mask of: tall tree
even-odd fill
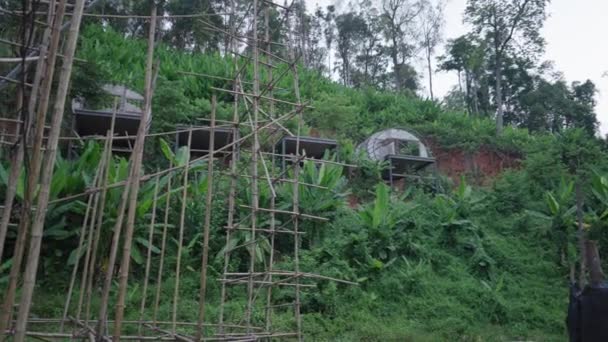
[[[337,39],[337,56],[341,59],[340,72],[344,85],[352,85],[353,57],[357,55],[362,43],[368,32],[367,24],[364,18],[356,12],[347,12],[336,17]]]
[[[385,64],[383,40],[381,33],[381,20],[377,10],[370,0],[363,0],[359,2],[360,10],[360,15],[365,21],[365,29],[361,33],[361,42],[359,50],[359,54],[355,57],[355,62],[356,70],[353,70],[353,86],[372,86],[377,87],[380,85],[378,80],[385,72]]]
[[[208,15],[202,18],[180,18],[170,19],[171,25],[167,27],[163,38],[178,49],[186,49],[201,52],[217,50],[222,40],[222,36],[216,28],[223,29],[223,19],[218,15],[216,15],[216,1],[210,0],[168,0],[166,3],[166,11],[170,14],[180,15],[202,13],[207,13]]]
[[[382,0],[381,11],[384,37],[388,42],[387,50],[393,65],[394,86],[397,91],[405,90],[406,78],[411,71],[411,67],[407,64],[408,59],[412,57],[415,46],[410,43],[414,40],[413,33],[414,31],[415,19],[420,15],[422,8],[421,2],[414,0]]]
[[[540,35],[540,30],[546,18],[546,6],[550,0],[469,0],[465,12],[465,20],[473,25],[478,33],[484,35],[489,40],[494,60],[495,87],[496,121],[497,133],[501,132],[503,128],[503,114],[504,116],[502,83],[503,77],[503,60],[505,53],[515,45],[526,46],[530,52],[540,52],[545,42]]]
[[[333,70],[331,61],[332,49],[333,43],[335,39],[335,27],[336,11],[335,6],[331,5],[326,7],[326,11],[323,17],[324,23],[324,29],[323,31],[325,39],[325,46],[327,50],[327,59],[328,57],[327,66],[330,77]]]
[[[483,91],[485,83],[487,85],[487,79],[485,71],[486,67],[486,62],[485,45],[474,36],[470,35],[463,36],[449,40],[446,46],[446,54],[439,57],[439,69],[446,71],[456,71],[458,76],[459,94],[464,95],[464,102],[469,113],[479,114],[487,111],[487,91]],[[464,75],[464,90],[462,84],[462,79]]]
[[[419,21],[419,31],[421,43],[426,59],[428,75],[430,98],[434,101],[432,59],[436,47],[441,41],[442,35],[442,31],[444,24],[444,12],[445,3],[443,0],[439,0],[436,4],[429,0],[424,0],[422,3],[422,9]]]

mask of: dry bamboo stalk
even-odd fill
[[[267,208],[262,208],[258,207],[257,209],[258,211],[271,212],[289,215],[306,218],[309,219],[321,221],[329,221],[329,219],[322,217],[312,215],[304,214],[294,211],[289,211],[276,209],[272,210]],[[252,209],[254,207],[245,205],[240,205],[240,207]],[[298,183],[297,182],[293,182],[294,186],[298,185]],[[298,163],[297,167],[299,168]]]
[[[151,264],[151,258],[153,239],[155,222],[156,218],[156,210],[158,198],[159,185],[160,177],[156,178],[154,193],[153,198],[152,211],[152,215],[149,227],[148,238],[148,244],[146,262],[144,280],[144,284],[142,292],[142,299],[140,307],[140,321],[143,320],[144,312],[146,301],[148,282]],[[142,333],[142,325],[140,324],[138,328],[138,334],[141,335]]]
[[[160,299],[160,293],[162,282],[164,263],[165,252],[169,215],[171,194],[172,192],[172,173],[168,174],[167,188],[167,192],[165,206],[163,225],[163,230],[161,240],[159,268],[156,284],[156,291],[154,303],[153,318],[153,325],[156,326],[157,322],[157,316]]]
[[[24,255],[27,232],[30,222],[30,210],[33,199],[35,185],[38,179],[39,166],[38,167],[41,150],[39,145],[37,149],[32,150],[32,158],[31,167],[28,178],[18,229],[18,233],[13,254],[13,262],[9,276],[9,284],[5,294],[2,309],[0,312],[0,337],[3,336],[13,312],[13,307],[19,274]],[[41,87],[40,92],[40,101],[41,105],[45,103],[48,108],[48,98],[50,95],[50,85],[48,79],[52,77],[55,68],[49,68],[52,55],[57,53],[57,45],[54,40],[58,40],[59,31],[52,31],[47,28],[44,33],[43,41],[41,45],[41,50],[47,51],[46,45],[50,43],[54,51],[50,52],[48,58],[39,61],[36,73]],[[49,10],[48,23],[56,22],[59,26],[65,7],[65,0],[63,0],[59,3],[58,14],[54,13],[54,6]],[[38,98],[38,92],[33,93],[28,104],[28,115],[32,119],[28,122],[33,122],[33,115]],[[36,111],[38,126],[44,126],[44,117],[47,107],[44,112]],[[22,141],[23,150],[28,141]],[[28,133],[29,127],[26,127],[26,134]],[[45,80],[41,80],[43,74]],[[17,177],[13,181],[17,183]],[[20,153],[26,153],[24,150]],[[20,165],[23,161],[23,156],[22,159]]]
[[[288,230],[276,229],[273,230],[269,229],[262,229],[258,228],[257,230],[260,232],[271,233],[280,233],[292,235],[295,233],[293,232]],[[250,228],[239,227],[235,227],[230,229],[230,230],[250,231],[252,229]],[[305,235],[305,232],[298,232],[298,234]],[[226,228],[228,231],[229,229]]]
[[[26,141],[19,141],[17,149],[11,157],[11,169],[9,175],[7,189],[5,195],[4,208],[2,218],[0,222],[0,266],[2,263],[2,258],[4,251],[4,246],[9,223],[12,213],[12,209],[23,162],[25,150]],[[39,86],[41,82],[42,75],[45,69],[45,64],[43,60],[39,60],[37,64],[31,94],[28,103],[27,114],[27,118],[22,117],[18,123],[18,127],[24,126],[21,129],[25,132],[25,136],[28,136],[29,130],[29,126],[33,120],[34,113]],[[50,30],[45,30],[42,40],[40,49],[45,55],[47,50],[47,46],[50,39]],[[17,138],[19,138],[20,133],[18,129],[17,134]],[[26,127],[24,120],[29,123]],[[49,23],[51,16],[49,15]]]
[[[61,318],[31,318],[29,321],[30,324],[43,324],[60,323]],[[141,323],[145,325],[151,325],[155,322],[148,320],[141,321],[139,320],[124,320],[123,324],[137,325]],[[184,326],[195,327],[199,324],[196,322],[177,322],[177,326]],[[246,326],[234,324],[226,324],[227,327],[245,329]],[[169,321],[158,321],[157,324],[162,325],[170,325],[173,323]],[[204,326],[213,327],[219,326],[218,324],[210,323],[204,323]],[[263,330],[263,327],[254,327],[255,330]],[[90,320],[89,323],[97,323],[97,320]],[[69,318],[74,322],[77,320],[70,316]],[[114,323],[114,320],[108,320],[107,323]],[[84,321],[79,321],[80,323],[75,324],[80,324],[85,325]]]
[[[258,116],[259,98],[257,95],[259,92],[259,60],[258,43],[257,40],[252,44],[253,62],[253,86],[254,100],[252,105],[254,134],[253,137],[253,147],[251,159],[251,170],[252,174],[251,185],[251,234],[250,238],[252,242],[256,240],[257,214],[259,204],[258,183],[258,162],[257,158],[259,154],[260,147],[258,134],[256,129],[258,125]],[[245,315],[246,326],[251,326],[251,319],[253,312],[254,281],[252,275],[250,275],[247,284],[247,295],[248,299]],[[252,24],[254,37],[258,36],[257,28],[258,12],[258,0],[253,0],[253,15]],[[249,274],[255,273],[255,244],[250,247]],[[251,333],[251,329],[247,329],[247,333]]]
[[[316,288],[316,285],[308,284],[300,284],[299,282],[293,283],[276,282],[260,281],[254,280],[250,281],[245,279],[237,280],[229,279],[225,279],[221,278],[223,279],[218,279],[219,281],[237,285],[245,285],[249,286],[249,284],[270,285],[275,286],[273,285],[282,286],[287,286],[299,288],[300,287],[312,288]]]
[[[222,88],[210,87],[210,89],[218,91],[225,92],[232,94],[244,96],[252,98],[255,98],[267,100],[272,102],[276,102],[296,107],[300,107],[314,109],[314,107],[304,104],[300,104],[284,100],[279,99],[257,94],[246,93],[241,91],[237,92],[232,90]]]
[[[300,287],[299,274],[300,270],[299,259],[300,237],[297,233],[294,237],[294,266],[296,279],[294,315],[296,319],[297,335],[298,341],[302,341],[302,326],[300,310],[301,306],[300,295]],[[294,225],[294,232],[298,233],[299,229],[299,181],[300,163],[295,161],[294,171],[293,196],[293,206],[292,210],[294,211],[293,221]],[[294,90],[297,103],[301,105],[301,100],[299,88],[299,81],[297,65],[292,65],[293,71]],[[303,122],[302,113],[300,111],[298,118],[298,123],[296,143],[296,157],[297,159],[300,149],[300,141],[301,127]],[[290,59],[295,59],[293,49],[291,36],[288,33]],[[290,24],[287,25],[290,29]]]
[[[103,188],[100,197],[100,205],[98,217],[96,219],[96,225],[95,234],[92,247],[92,256],[88,268],[89,279],[87,281],[85,292],[86,299],[85,308],[85,324],[88,324],[88,320],[90,316],[90,308],[93,282],[95,275],[95,267],[97,260],[97,251],[102,229],[103,221],[105,210],[107,191],[106,187],[109,179],[112,156],[113,137],[115,126],[117,107],[117,100],[114,101],[113,111],[110,129],[107,133],[106,138],[104,152],[106,161],[103,179],[101,187]],[[80,320],[80,312],[81,304],[79,303],[76,319]]]
[[[174,294],[173,296],[172,319],[173,323],[171,333],[176,334],[177,308],[178,302],[181,271],[181,261],[183,240],[185,221],[186,202],[188,191],[188,179],[190,154],[188,151],[186,159],[186,167],[184,168],[182,196],[181,201],[181,206],[179,228],[178,246],[176,266]],[[190,130],[188,137],[188,149],[190,148],[192,139],[192,133]]]
[[[231,239],[232,230],[234,229],[234,219],[236,198],[237,176],[238,162],[240,154],[240,146],[237,142],[239,117],[238,106],[238,95],[236,95],[234,100],[233,109],[233,118],[235,134],[233,136],[233,141],[234,147],[230,165],[231,171],[230,184],[229,189],[227,227],[226,236],[226,245],[228,245]],[[223,334],[224,324],[224,304],[225,304],[227,288],[225,283],[221,283],[219,317],[219,332]],[[227,273],[230,259],[230,253],[227,249],[224,253],[224,258],[223,273]],[[240,88],[236,81],[233,86],[236,92]],[[231,7],[234,11],[234,0],[231,0]],[[235,69],[239,69],[238,68],[235,64]],[[230,30],[234,30],[233,26]],[[234,41],[231,42],[234,46]]]
[[[81,312],[84,296],[86,289],[86,283],[89,271],[89,266],[91,255],[94,251],[95,246],[93,246],[93,237],[95,234],[95,227],[98,214],[98,210],[101,195],[97,192],[94,196],[95,200],[93,206],[94,209],[92,214],[87,242],[87,246],[79,290],[80,288],[77,307],[76,320],[79,320]],[[111,156],[107,154],[108,149],[111,149],[110,140],[108,137],[104,143],[104,147],[98,169],[98,178],[96,186],[101,186],[105,181],[107,169],[106,165],[109,164]],[[113,127],[117,105],[117,103],[115,99],[113,110],[113,118],[111,124]],[[65,320],[66,318],[68,303],[66,303],[66,308],[63,319]],[[102,217],[103,215],[104,204],[101,204],[102,208],[100,211]]]
[[[60,324],[59,333],[63,332],[64,323],[67,319],[69,307],[70,305],[72,292],[76,281],[77,271],[79,266],[80,256],[81,250],[85,241],[86,229],[89,221],[89,217],[94,199],[95,195],[93,196],[89,196],[85,213],[80,232],[80,236],[76,254],[76,260],[73,269],[64,307],[64,310],[61,323]],[[94,183],[96,182],[99,176],[99,172],[96,172]]]
[[[15,336],[15,342],[25,341],[25,333],[35,284],[40,252],[44,222],[50,191],[50,185],[52,178],[61,124],[63,118],[68,87],[71,76],[74,55],[78,39],[81,20],[85,0],[77,0],[67,39],[64,58],[61,71],[47,145],[47,154],[44,164],[44,172],[41,178],[36,214],[31,230],[30,247],[24,277]],[[40,126],[44,132],[43,122],[39,122]]]
[[[114,269],[118,250],[118,246],[122,230],[124,218],[130,187],[132,181],[133,175],[131,170],[125,185],[125,187],[121,196],[121,202],[119,206],[117,214],[118,214],[114,227],[112,241],[110,249],[110,254],[108,260],[108,265],[105,276],[101,295],[99,312],[98,317],[99,318],[97,330],[100,335],[96,340],[100,341],[106,326],[108,304],[110,291],[112,284],[112,278],[114,274]]]
[[[209,139],[209,154],[207,176],[207,186],[206,201],[205,216],[203,238],[202,264],[201,271],[199,301],[199,312],[198,325],[196,335],[196,340],[199,341],[203,336],[203,324],[205,320],[206,289],[207,285],[207,272],[209,248],[209,239],[211,222],[213,187],[213,179],[215,139],[215,121],[217,101],[216,96],[212,95],[211,112],[211,117]]]
[[[122,259],[119,278],[119,282],[118,297],[116,307],[114,329],[114,341],[116,342],[120,340],[122,322],[123,318],[128,281],[132,243],[137,207],[137,199],[139,191],[145,137],[148,119],[151,113],[153,90],[153,61],[156,26],[156,5],[153,3],[149,31],[147,58],[146,65],[145,82],[144,107],[132,156],[133,161],[132,168],[132,173],[133,181],[130,185],[129,201]]]
[[[0,76],[0,80],[1,79],[10,83],[12,83],[20,85],[24,85],[28,87],[33,87],[33,85],[29,83],[23,83],[22,81],[18,80],[17,80],[3,76]]]
[[[270,212],[270,249],[268,263],[268,270],[272,272],[274,263],[274,256],[276,233],[277,234],[275,212]],[[266,298],[265,327],[267,332],[270,332],[272,328],[272,315],[273,311],[270,306],[272,302],[272,293],[273,287],[269,285],[266,290]],[[265,9],[264,16],[266,48],[268,51],[272,52],[272,47],[270,43],[270,30],[269,13],[270,9],[267,5]],[[274,120],[274,102],[270,102],[270,106],[268,116],[270,120]],[[274,81],[273,76],[273,68],[267,68],[267,72],[270,85],[272,85]],[[270,209],[274,211],[276,205],[276,195],[270,198]],[[269,97],[273,98],[274,94],[273,91],[274,87],[270,86],[269,90]],[[275,157],[271,155],[271,165],[275,166]],[[273,281],[272,273],[267,277],[269,282]],[[274,178],[274,170],[271,177]]]
[[[171,336],[177,341],[189,342],[193,342],[196,341],[188,337],[173,333],[169,331],[160,328],[156,326],[148,325],[145,326],[149,327],[151,330],[156,331]],[[141,333],[138,334],[141,335]],[[195,340],[198,341],[200,340]]]

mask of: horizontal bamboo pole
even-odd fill
[[[150,174],[141,176],[140,181],[146,181],[155,177],[170,173],[171,172],[179,170],[185,167],[185,165],[178,166],[173,166],[163,170]],[[57,199],[48,203],[53,204],[77,198],[103,190],[105,188],[95,187],[81,193]],[[240,138],[235,140],[231,143],[224,146],[215,151],[216,153],[225,150],[241,143],[241,142],[246,140],[255,133],[252,132]],[[105,189],[109,189],[124,186],[128,181],[121,181],[119,182],[113,183],[106,186]],[[203,156],[201,157],[192,159],[188,164],[190,165],[200,161],[208,159],[208,156]],[[296,109],[282,116],[285,118],[290,118],[297,114],[298,110]],[[272,124],[268,123],[257,128],[256,131],[266,128]]]
[[[220,88],[212,87],[209,89],[225,92],[232,94],[243,96],[252,97],[258,97],[269,101],[281,103],[297,107],[307,108],[310,109],[314,109],[314,107],[312,106],[292,102],[266,96],[263,95],[257,96],[254,94],[247,93],[243,92]]]
[[[11,83],[18,84],[23,84],[28,87],[33,87],[33,85],[29,83],[24,83],[21,81],[13,79],[8,77],[2,76],[0,76],[0,79],[7,81]]]
[[[273,230],[269,229],[262,229],[256,228],[256,231],[264,232],[269,233],[278,233],[294,235],[296,233],[288,230],[278,229]],[[233,227],[231,228],[227,226],[223,227],[227,230],[229,230],[251,231],[251,227]],[[307,234],[304,232],[298,232],[297,234],[303,235]]]
[[[316,288],[316,285],[305,284],[287,283],[279,282],[257,281],[250,281],[245,279],[241,279],[237,280],[221,278],[217,280],[219,281],[231,284],[242,285],[249,285],[249,283],[257,284],[263,286],[267,286],[271,285],[273,286],[277,285],[280,286],[293,287],[300,286],[298,287]]]
[[[269,212],[288,215],[297,216],[304,218],[321,221],[327,222],[329,219],[322,217],[311,215],[290,211],[275,209],[263,208],[259,208],[259,206],[256,210],[258,211]],[[253,207],[246,205],[240,205],[240,207],[248,209],[253,209]]]

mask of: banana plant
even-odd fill
[[[535,217],[550,223],[545,230],[541,230],[541,234],[550,239],[558,248],[560,261],[565,266],[572,267],[576,261],[576,244],[575,240],[576,230],[576,207],[574,204],[574,182],[566,179],[562,178],[558,187],[554,192],[546,192],[544,197],[545,201],[545,210],[541,212],[529,210],[527,212],[531,217]]]
[[[417,207],[409,203],[397,210],[395,206],[391,201],[390,190],[388,186],[383,183],[379,183],[376,187],[374,201],[370,204],[360,209],[358,213],[360,221],[364,230],[364,238],[353,241],[359,246],[363,245],[365,251],[358,255],[364,255],[364,260],[355,260],[355,262],[361,264],[366,263],[369,268],[373,270],[380,270],[388,267],[393,264],[402,253],[401,246],[405,236],[404,230],[405,222],[400,218]]]
[[[319,164],[309,160],[304,162],[301,170],[299,174],[299,180],[302,184],[298,186],[299,195],[298,200],[299,212],[310,215],[324,217],[330,217],[334,215],[338,209],[344,205],[347,194],[345,190],[346,184],[346,180],[343,174],[343,167],[335,164],[323,163]],[[312,246],[317,245],[323,239],[325,228],[325,223],[308,220],[302,223],[302,229],[306,232],[309,244]],[[282,209],[291,210],[293,207],[293,196],[294,186],[290,183],[283,183],[277,190],[280,200],[280,205]],[[326,160],[335,161],[336,157],[326,153],[324,159]],[[293,171],[288,174],[293,179]]]

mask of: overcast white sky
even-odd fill
[[[601,77],[608,72],[608,44],[606,44],[606,35],[608,31],[608,0],[552,0],[549,9],[550,16],[543,29],[543,35],[547,42],[545,60],[554,60],[556,69],[563,72],[568,82],[590,79],[595,83],[599,90],[597,95],[598,105],[596,109],[601,126],[602,135],[606,135],[608,131],[608,75]],[[446,11],[446,23],[444,35],[446,39],[456,37],[467,32],[467,28],[462,21],[466,0],[448,0]],[[454,73],[442,73],[435,74],[434,83],[434,90],[437,95],[442,96],[458,82]],[[309,10],[313,10],[317,4],[323,7],[335,3],[341,12],[348,4],[349,0],[306,0]],[[437,50],[438,55],[443,54],[443,46]],[[423,72],[421,63],[419,70]]]

